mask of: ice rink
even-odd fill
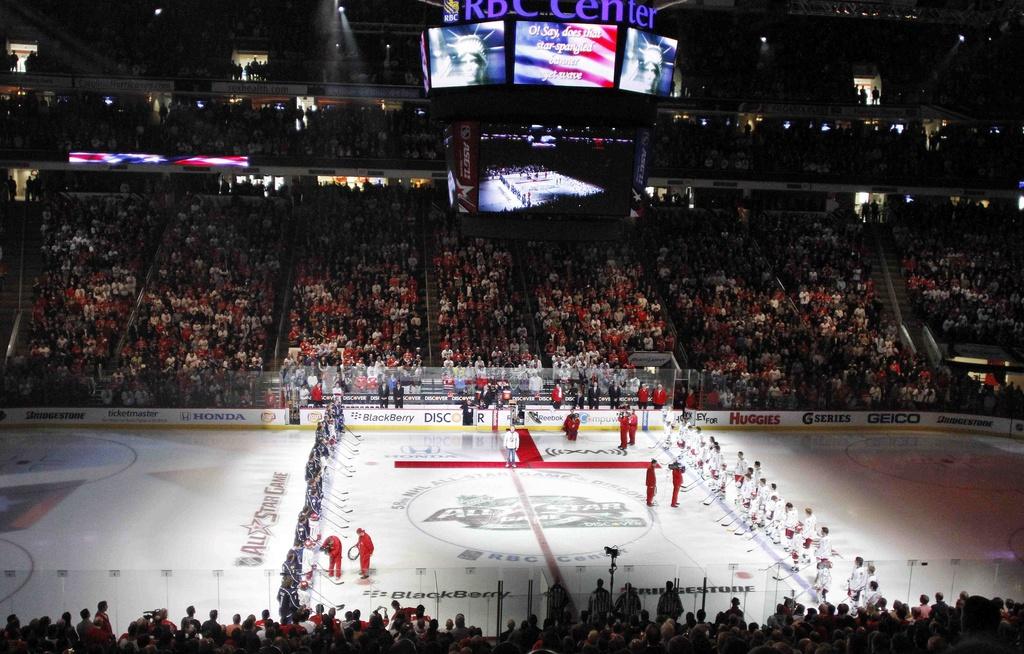
[[[308,600],[369,610],[397,599],[404,605],[424,604],[428,614],[446,619],[461,611],[491,634],[497,617],[499,584],[504,618],[544,613],[543,591],[559,577],[582,609],[597,579],[609,577],[605,546],[621,547],[614,586],[628,581],[639,587],[645,608],[653,611],[665,580],[679,580],[686,610],[700,609],[706,577],[706,608],[712,614],[727,607],[730,596],[740,597],[750,619],[762,620],[785,595],[809,602],[813,569],[794,575],[777,564],[784,553],[765,538],[728,526],[732,502],[704,505],[707,489],[700,483],[682,495],[680,508],[669,507],[669,471],[660,469],[657,505],[649,509],[644,502],[644,465],[653,457],[666,464],[673,453],[660,432],[639,433],[637,446],[621,454],[616,433],[589,431],[572,444],[559,432],[535,431],[524,437],[517,470],[503,467],[499,433],[368,431],[345,439],[327,493],[321,531],[341,536],[345,551],[355,542],[355,527],[366,528],[376,545],[371,579],[360,580],[356,563],[345,559],[341,584],[317,574]],[[166,606],[175,620],[193,603],[201,615],[216,607],[223,617],[275,608],[280,568],[293,539],[296,517],[304,501],[303,471],[314,433],[297,429],[260,431],[27,429],[3,431],[0,488],[0,609],[25,618],[109,602],[117,630],[145,610]],[[792,434],[714,431],[730,469],[738,449],[762,463],[767,476],[798,509],[810,505],[831,531],[836,553],[832,600],[839,601],[855,555],[875,563],[883,597],[905,600],[936,591],[1022,597],[1024,551],[1024,442],[986,437],[902,433]]]
[[[494,212],[513,211],[533,207],[540,207],[562,197],[584,197],[604,192],[601,188],[555,172],[548,171],[542,173],[508,174],[503,177],[519,192],[518,196],[497,177],[486,177],[481,182],[479,199],[481,210]]]

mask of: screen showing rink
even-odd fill
[[[635,147],[635,129],[609,128],[484,125],[481,130],[480,151],[480,211],[491,213],[584,214],[622,217],[628,214],[631,170]]]

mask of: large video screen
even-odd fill
[[[611,88],[614,84],[615,63],[618,27],[614,25],[594,25],[590,24],[523,21],[516,24],[514,82],[518,84],[526,84],[596,88]]]
[[[622,72],[619,87],[624,90],[662,96],[671,95],[677,47],[677,40],[629,28],[627,34],[623,59]]]
[[[631,180],[635,148],[635,129],[538,126],[483,125],[481,129],[479,159],[479,211],[488,213],[581,214],[622,217],[628,214],[631,191]]]
[[[506,83],[505,48],[505,27],[502,21],[489,22],[428,29],[428,37],[431,71],[431,84],[433,88],[442,88],[499,84]]]

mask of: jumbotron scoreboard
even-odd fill
[[[461,213],[576,215],[620,217],[640,212],[646,180],[647,160],[658,99],[672,94],[678,41],[654,32],[656,9],[638,0],[444,0],[439,24],[426,28],[421,41],[424,78],[434,117],[445,121],[451,203]]]

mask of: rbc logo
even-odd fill
[[[443,22],[447,24],[456,22],[458,20],[460,8],[460,4],[459,0],[444,0],[443,5]]]

